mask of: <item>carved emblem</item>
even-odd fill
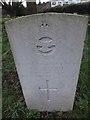
[[[41,37],[38,41],[36,46],[39,52],[40,52],[44,54],[48,54],[53,52],[55,48],[55,44],[53,44],[53,39],[49,37]]]

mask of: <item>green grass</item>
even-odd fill
[[[1,88],[2,84],[2,32],[0,30],[0,120],[2,117],[2,86]],[[0,20],[0,29],[2,29],[2,20]]]
[[[20,119],[21,118],[23,119],[28,118],[32,118],[32,117],[37,119],[38,118],[46,118],[50,120],[55,120],[57,117],[59,120],[62,118],[72,118],[77,119],[83,118],[87,119],[88,111],[88,93],[89,93],[87,88],[88,82],[88,49],[90,46],[89,42],[90,40],[90,27],[88,27],[88,29],[86,37],[85,44],[84,48],[82,61],[79,78],[75,99],[74,108],[71,112],[64,112],[66,113],[60,112],[55,112],[51,113],[45,112],[40,112],[37,110],[28,110],[26,106],[22,91],[18,77],[15,66],[12,54],[8,40],[8,38],[5,30],[4,23],[3,25],[3,34],[2,41],[3,45],[2,43],[3,57],[3,68],[2,66],[3,72],[3,81],[2,85],[3,89],[2,96],[3,94],[3,118],[16,118]]]

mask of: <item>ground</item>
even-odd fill
[[[3,78],[2,85],[3,89],[2,90],[2,97],[3,103],[2,101],[3,108],[2,106],[3,119],[6,118],[16,118],[24,120],[27,118],[32,118],[32,117],[37,119],[38,118],[46,118],[50,120],[52,120],[59,119],[59,120],[63,118],[72,119],[74,118],[75,120],[78,119],[85,119],[87,120],[88,112],[88,93],[89,95],[88,88],[88,53],[88,49],[90,46],[90,27],[88,27],[87,34],[85,40],[85,44],[84,48],[82,61],[81,66],[78,83],[75,98],[74,107],[72,111],[70,112],[54,112],[48,113],[47,111],[45,112],[40,112],[37,110],[28,110],[26,106],[22,91],[18,76],[16,70],[15,65],[12,54],[9,43],[8,39],[4,25],[4,21],[6,21],[9,19],[3,19],[2,29],[3,27],[2,36],[2,60],[3,58],[2,64],[3,62],[2,71],[2,80]]]

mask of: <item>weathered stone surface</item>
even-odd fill
[[[7,22],[6,25],[7,30],[12,50],[17,69],[25,99],[27,104],[28,108],[33,109],[37,109],[41,111],[65,111],[72,110],[75,94],[79,72],[82,55],[85,37],[86,28],[87,24],[87,18],[82,16],[66,14],[50,13],[46,13],[48,14],[42,14],[32,15],[20,18]]]

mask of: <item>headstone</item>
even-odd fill
[[[28,108],[33,109],[37,109],[41,111],[67,111],[72,110],[75,96],[75,94],[79,72],[83,49],[87,24],[87,17],[71,14],[47,13],[43,13],[41,14],[31,15],[24,17],[18,18],[14,20],[12,20],[6,23],[6,28],[7,30],[10,43],[13,54],[17,69],[25,99]]]

